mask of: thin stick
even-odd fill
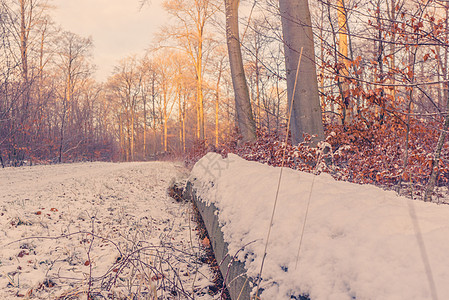
[[[274,220],[274,217],[277,205],[280,187],[284,167],[285,159],[285,152],[288,140],[288,136],[294,99],[295,95],[297,82],[298,82],[299,70],[302,58],[303,48],[301,48],[298,64],[296,72],[295,81],[291,102],[288,113],[288,117],[284,147],[282,157],[282,161],[277,187],[273,208],[269,227],[266,240],[264,252],[263,256],[260,270],[258,276],[258,281],[256,293],[256,297],[259,295],[260,284],[262,280],[262,275],[265,259],[267,255],[267,249],[269,241]]]
[[[88,248],[87,255],[87,261],[89,264],[89,273],[88,282],[87,299],[90,299],[91,297],[91,290],[93,282],[92,277],[92,264],[91,255],[92,247],[94,242],[95,236],[94,237],[95,224],[95,220],[96,216],[92,216],[94,217],[91,217],[91,235],[92,237]]]
[[[295,270],[296,270],[298,265],[301,247],[302,247],[302,243],[306,225],[308,215],[311,199],[312,194],[316,176],[314,174],[313,178],[310,191],[309,193],[308,202],[306,208],[303,224],[301,232],[300,240],[299,244],[298,249],[295,266]]]

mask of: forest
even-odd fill
[[[52,3],[48,0],[2,0],[0,10],[0,162],[2,167],[85,161],[134,161],[170,158],[182,159],[191,164],[208,151],[239,154],[246,159],[318,173],[329,172],[337,179],[360,183],[371,183],[429,201],[436,201],[446,193],[449,176],[448,146],[445,141],[449,125],[449,76],[447,71],[449,58],[449,2],[440,0],[282,0],[248,1],[186,0],[165,0],[162,5],[170,17],[155,37],[147,37],[149,46],[142,55],[134,54],[118,60],[113,72],[105,82],[96,81],[92,53],[95,40],[63,30],[51,18]],[[292,107],[313,105],[316,97],[316,116],[307,113],[305,118]],[[303,119],[309,120],[318,131],[294,130],[296,125],[305,127]],[[239,52],[243,71],[233,72],[234,55]],[[299,31],[299,41],[312,46],[299,49],[294,42]],[[297,17],[295,4],[306,8]],[[152,3],[141,2],[142,9],[149,9]],[[246,102],[241,99],[249,100],[243,112],[238,111]],[[233,42],[238,51],[228,50]]]

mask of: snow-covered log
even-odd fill
[[[208,233],[213,251],[223,277],[230,295],[233,300],[249,300],[252,287],[253,280],[247,277],[245,268],[243,263],[235,259],[235,257],[230,255],[228,249],[228,245],[224,240],[223,233],[220,226],[217,213],[218,211],[214,204],[210,203],[208,204],[199,197],[196,191],[194,184],[195,180],[187,181],[185,192],[185,198],[193,201],[202,217],[205,226]]]
[[[285,168],[278,186],[281,169],[255,162],[246,161],[230,153],[226,159],[215,153],[209,153],[196,163],[190,175],[199,207],[204,211],[206,222],[212,222],[210,237],[219,236],[226,248],[219,244],[214,245],[220,258],[228,255],[240,261],[248,278],[258,278],[263,261],[260,289],[261,299],[304,299],[309,296],[312,300],[339,299],[449,299],[449,241],[449,206],[417,201],[398,196],[395,192],[383,190],[372,185],[362,185],[336,181],[328,174],[315,175]],[[278,196],[273,221],[270,223],[277,192]],[[257,290],[256,286],[251,286],[251,294]],[[271,235],[267,242],[268,229],[271,228]]]

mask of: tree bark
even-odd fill
[[[318,90],[318,85],[316,73],[315,55],[310,13],[307,0],[279,0],[283,33],[285,54],[285,62],[287,74],[287,92],[289,104],[292,108],[292,113],[290,127],[292,138],[292,143],[297,144],[303,141],[305,133],[313,136],[312,141],[314,144],[324,139],[324,132]],[[299,72],[298,80],[296,80],[296,72],[298,65],[300,49],[303,48],[303,55]]]
[[[238,127],[243,138],[243,142],[253,142],[256,138],[256,131],[255,122],[253,117],[248,88],[244,71],[239,37],[238,20],[238,10],[239,0],[225,0],[226,16],[226,33],[228,50],[235,100],[235,105]]]

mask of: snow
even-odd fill
[[[313,300],[330,299],[340,300],[355,299],[449,299],[449,206],[423,202],[404,198],[391,191],[386,191],[371,185],[359,185],[346,182],[337,182],[328,174],[315,175],[284,168],[262,276],[262,299],[288,299],[292,296],[307,295]],[[246,161],[230,153],[226,159],[215,153],[209,153],[198,162],[193,169],[190,177],[198,191],[199,196],[208,203],[214,203],[218,210],[218,216],[231,257],[243,246],[245,250],[238,253],[237,258],[244,263],[249,276],[256,279],[260,270],[281,169],[258,163]],[[304,235],[300,246],[301,234],[304,228]]]
[[[179,298],[190,299],[214,299],[207,292],[213,276],[208,265],[201,263],[199,258],[204,254],[194,225],[191,221],[191,205],[187,203],[177,203],[166,194],[170,181],[188,177],[188,173],[180,164],[165,162],[149,162],[145,163],[85,163],[0,169],[0,299],[12,299],[19,297],[46,299],[85,299],[91,282],[90,291],[101,298],[128,299],[127,296],[147,299],[157,288],[157,296],[164,299]]]

